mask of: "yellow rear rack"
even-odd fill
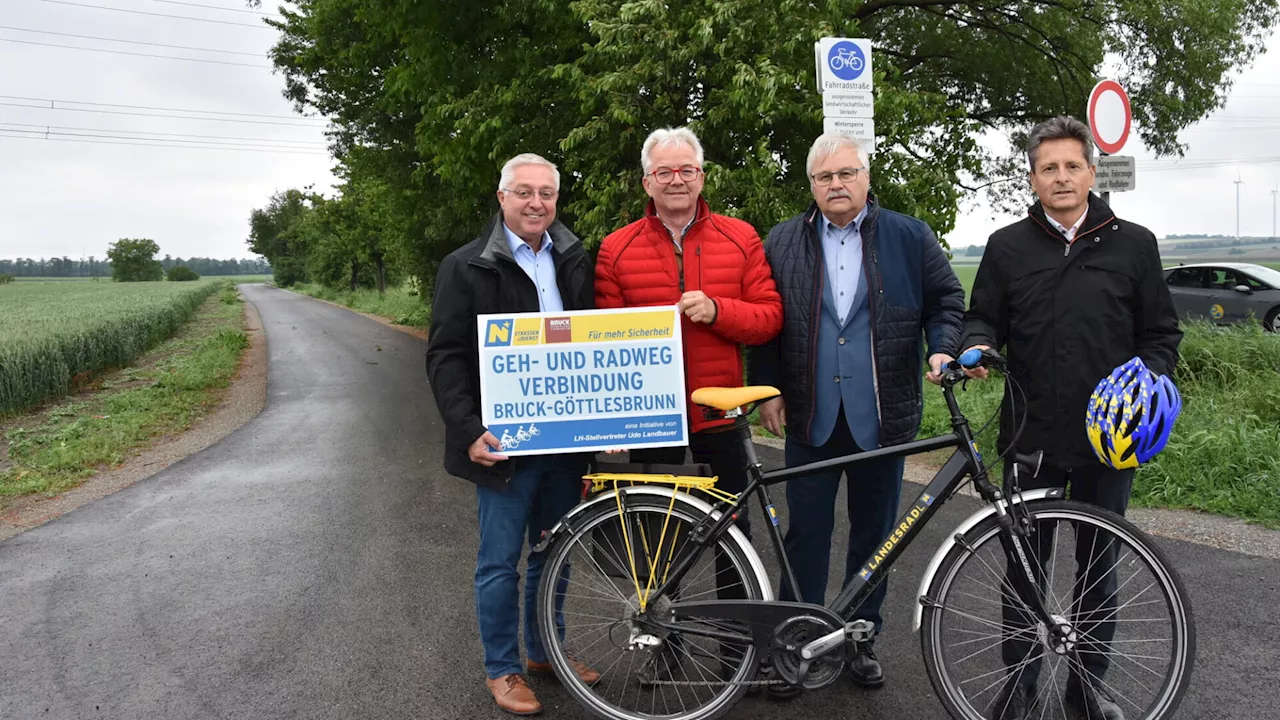
[[[613,489],[620,490],[623,483],[632,486],[639,484],[661,484],[674,486],[677,491],[699,490],[716,498],[736,505],[739,496],[714,487],[718,477],[686,476],[667,474],[623,473],[594,473],[583,476],[585,480],[590,481],[592,492],[600,492],[612,485]],[[643,527],[640,528],[640,540],[644,545],[648,571],[645,587],[641,588],[638,577],[635,554],[632,549],[633,545],[627,531],[627,523],[621,521],[623,515],[622,498],[620,493],[614,497],[618,507],[623,544],[626,549],[636,596],[642,612],[646,609],[650,595],[655,587],[657,564],[656,558],[661,557],[667,540],[667,531],[677,496],[672,495],[656,549],[651,554]],[[669,545],[662,580],[665,583],[675,551],[674,539]]]

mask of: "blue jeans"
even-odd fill
[[[803,603],[825,605],[834,525],[835,503],[842,473],[848,476],[847,499],[850,532],[843,585],[848,585],[863,564],[881,544],[895,523],[904,468],[904,459],[899,457],[864,462],[791,480],[786,483],[789,522],[783,546],[794,571]],[[788,438],[785,448],[786,466],[791,467],[859,452],[841,410],[833,434],[823,446],[814,447]],[[887,577],[854,613],[851,618],[873,621],[878,634],[883,624],[880,611],[887,589]],[[795,600],[784,582],[779,594],[781,600]]]
[[[520,600],[518,567],[526,537],[531,547],[539,542],[543,532],[549,529],[580,500],[585,464],[562,457],[546,455],[520,458],[515,474],[504,489],[498,490],[477,486],[478,512],[480,539],[475,578],[475,603],[487,675],[491,679],[523,671],[519,652]],[[535,662],[548,662],[537,624],[537,597],[545,553],[532,553],[528,555],[524,595],[524,629],[527,658]],[[563,633],[563,618],[556,620]],[[561,585],[567,584],[567,574]]]

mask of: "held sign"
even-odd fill
[[[681,327],[676,306],[478,316],[482,422],[501,443],[493,450],[512,456],[685,445],[688,439]]]

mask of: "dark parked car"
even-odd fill
[[[1221,324],[1242,322],[1252,315],[1262,321],[1266,329],[1275,332],[1280,331],[1280,271],[1256,264],[1225,262],[1181,265],[1165,269],[1166,278],[1179,316],[1189,318],[1206,318]]]

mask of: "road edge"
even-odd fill
[[[179,435],[159,441],[138,453],[121,465],[98,473],[71,489],[51,497],[34,497],[0,513],[0,542],[56,519],[72,511],[146,479],[176,463],[217,443],[249,422],[265,408],[268,388],[268,345],[261,318],[255,306],[242,295],[245,311],[245,333],[250,341],[229,388],[229,392],[216,410],[201,418]]]

